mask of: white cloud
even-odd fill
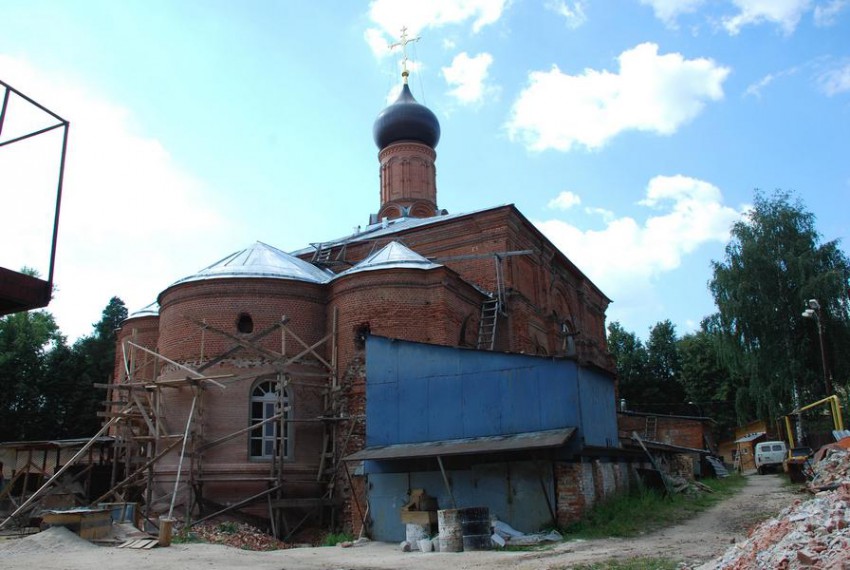
[[[762,94],[762,91],[778,79],[796,74],[799,69],[798,67],[794,67],[775,73],[768,74],[758,81],[748,86],[744,92],[744,96],[752,96],[760,98]]]
[[[563,191],[555,198],[549,201],[546,208],[555,209],[567,210],[575,206],[581,204],[581,197],[574,193],[569,191]]]
[[[369,9],[369,17],[377,27],[366,31],[367,41],[376,57],[382,57],[388,55],[387,45],[398,41],[402,27],[406,27],[408,36],[414,37],[427,28],[435,28],[472,21],[472,31],[476,33],[486,26],[498,22],[509,0],[430,0],[426,2],[419,0],[372,0]],[[380,45],[374,38],[383,36],[385,41]]]
[[[59,293],[47,309],[54,313],[64,334],[72,338],[88,333],[112,295],[119,295],[131,310],[147,305],[162,288],[186,271],[184,255],[190,256],[192,265],[221,257],[225,236],[233,233],[233,225],[215,206],[204,182],[179,167],[159,140],[138,134],[130,111],[92,91],[75,80],[56,79],[20,60],[0,54],[0,69],[6,81],[71,122],[59,232],[55,278]],[[50,247],[31,234],[31,216],[44,212],[40,208],[21,216],[4,216],[3,234],[17,236],[13,268],[39,260]],[[27,188],[42,182],[32,177],[32,169],[10,169],[7,162],[0,170],[0,196],[6,194],[4,188]],[[15,151],[16,160],[23,166],[43,159],[43,148],[31,146]],[[0,148],[0,159],[5,153],[11,146]]]
[[[391,52],[390,46],[391,44],[380,30],[375,28],[367,28],[364,33],[364,38],[373,53],[377,57],[381,57],[388,56]]]
[[[846,92],[850,92],[850,61],[843,64],[832,68],[820,74],[817,80],[820,88],[826,95],[831,96]]]
[[[749,85],[746,89],[744,93],[745,96],[752,96],[760,98],[762,90],[769,86],[776,78],[776,75],[772,74],[768,74],[761,79],[759,81]]]
[[[570,29],[575,29],[584,24],[587,20],[585,9],[585,2],[580,0],[574,1],[570,4],[564,0],[553,0],[546,3],[546,8],[560,15],[566,19],[567,25]]]
[[[817,5],[814,10],[814,21],[816,26],[821,27],[827,27],[833,25],[835,22],[839,13],[848,5],[848,0],[830,0],[828,3]]]
[[[810,8],[811,0],[733,0],[734,5],[740,10],[735,16],[723,18],[723,25],[731,35],[737,35],[745,25],[755,25],[765,22],[778,24],[785,34],[793,33],[802,15]]]
[[[704,244],[711,242],[726,243],[731,225],[741,217],[742,212],[724,205],[721,190],[708,182],[680,175],[654,177],[648,184],[645,197],[639,204],[653,209],[652,213],[642,224],[631,217],[607,219],[605,228],[598,231],[584,230],[558,219],[534,222],[549,238],[608,295],[617,301],[618,310],[623,311],[643,303],[655,280],[680,266],[683,258]]]
[[[566,151],[579,144],[590,149],[600,148],[612,138],[624,131],[635,130],[669,135],[698,115],[707,101],[720,100],[723,96],[722,85],[730,69],[717,65],[713,60],[702,58],[687,60],[679,53],[659,55],[657,44],[643,43],[619,55],[620,73],[587,69],[577,76],[564,73],[555,65],[549,72],[537,71],[529,74],[529,86],[525,88],[513,106],[506,126],[511,139],[522,141],[530,150],[541,151],[547,149]]]
[[[651,6],[657,19],[661,20],[667,26],[673,28],[677,28],[677,18],[681,15],[694,12],[703,4],[705,0],[640,0],[641,4]]]
[[[598,215],[606,222],[612,221],[615,217],[615,214],[611,211],[607,209],[598,207],[587,207],[583,210],[589,215]]]
[[[493,89],[486,84],[489,66],[494,62],[492,56],[487,52],[470,57],[465,51],[455,56],[450,66],[442,68],[442,73],[447,83],[454,88],[449,91],[449,95],[454,96],[461,104],[471,104],[481,102],[485,94]]]

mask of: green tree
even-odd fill
[[[731,375],[741,379],[742,385],[736,395],[736,406],[740,416],[774,417],[793,409],[795,401],[806,402],[824,394],[817,334],[814,323],[809,322],[801,316],[807,299],[818,299],[822,307],[823,324],[829,334],[825,336],[833,370],[838,377],[845,378],[850,368],[850,352],[836,350],[849,339],[847,289],[850,264],[836,241],[823,243],[815,227],[815,218],[790,192],[778,191],[769,196],[757,191],[753,208],[746,217],[733,226],[731,242],[726,247],[724,260],[713,264],[713,277],[709,285],[718,308],[717,327],[722,336],[720,355]]]
[[[647,354],[642,342],[633,332],[627,331],[616,320],[608,325],[608,348],[615,360],[617,366],[618,392],[619,397],[626,400],[627,405],[631,406],[645,402],[645,392],[647,381]]]
[[[717,422],[717,431],[725,436],[738,424],[734,404],[735,384],[728,368],[723,365],[720,352],[721,336],[711,327],[715,318],[709,317],[702,321],[700,330],[694,333],[684,335],[678,342],[678,348],[681,361],[681,383],[688,401],[700,415],[709,416]]]
[[[71,346],[67,345],[51,314],[45,311],[20,312],[0,319],[0,429],[0,441],[52,439],[89,436],[96,432],[100,423],[96,413],[101,407],[100,401],[104,399],[104,391],[93,388],[93,383],[107,383],[113,370],[115,354],[115,329],[127,315],[124,303],[114,296],[104,310],[100,321],[94,324],[94,334],[80,339]]]
[[[8,315],[0,319],[0,437],[1,441],[28,439],[42,435],[42,419],[45,406],[41,388],[47,375],[46,355],[55,346],[64,342],[52,315],[45,311],[31,311]]]
[[[71,347],[58,346],[50,356],[50,386],[45,386],[44,397],[51,402],[51,408],[57,413],[53,425],[54,437],[84,437],[96,432],[100,424],[97,411],[102,409],[101,401],[105,399],[105,390],[94,388],[94,383],[107,383],[114,372],[116,329],[127,316],[127,310],[121,298],[113,297],[104,309],[100,320],[93,325],[94,331],[92,335],[81,338]]]
[[[647,343],[648,363],[648,372],[657,394],[656,399],[659,404],[681,404],[685,402],[685,392],[680,382],[681,378],[681,359],[679,353],[675,327],[669,319],[657,323],[650,330],[650,334]]]

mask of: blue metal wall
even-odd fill
[[[617,444],[617,430],[613,379],[602,372],[581,367],[573,361],[521,355],[468,350],[400,341],[370,335],[367,340],[367,425],[366,446],[430,441],[517,433],[576,426],[585,444],[602,446]]]
[[[478,506],[488,506],[490,514],[524,532],[534,532],[551,523],[550,508],[554,509],[554,481],[550,463],[513,462],[478,465],[468,470],[448,470],[447,475],[451,482],[453,495],[459,507]],[[440,471],[419,471],[408,473],[373,473],[369,475],[370,489],[369,493],[370,515],[372,522],[371,535],[373,539],[388,542],[397,542],[405,539],[405,525],[401,522],[400,510],[407,500],[410,489],[422,489],[437,499],[439,508],[452,508],[451,498],[446,490]]]

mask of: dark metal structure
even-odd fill
[[[2,90],[2,103],[0,103],[0,151],[8,146],[58,129],[62,129],[62,142],[55,203],[48,275],[46,280],[7,268],[0,267],[0,316],[8,314],[47,306],[50,302],[53,285],[60,210],[68,136],[69,122],[0,79]],[[54,119],[56,123],[3,140],[3,128],[9,109],[9,103],[12,94]],[[12,196],[1,196],[1,200],[11,200]]]

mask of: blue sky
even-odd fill
[[[617,2],[501,0],[330,2],[70,1],[4,0],[0,37],[0,78],[72,121],[56,274],[58,293],[50,308],[70,339],[87,333],[112,294],[124,299],[131,311],[150,303],[166,285],[258,240],[288,250],[349,233],[379,208],[378,163],[371,132],[373,120],[399,86],[401,52],[386,49],[404,26],[421,39],[409,46],[412,92],[438,115],[443,130],[437,158],[438,205],[454,213],[515,202],[613,301],[607,315],[644,338],[654,323],[670,317],[681,334],[693,330],[714,307],[706,286],[712,259],[721,259],[731,223],[743,216],[755,190],[793,189],[815,215],[824,239],[841,239],[847,252],[850,174],[850,0],[621,0]],[[53,136],[12,151],[0,147],[0,196],[7,208],[1,230],[0,266],[47,269],[49,202],[58,140]],[[7,123],[1,141],[39,120],[19,112],[18,123]]]

